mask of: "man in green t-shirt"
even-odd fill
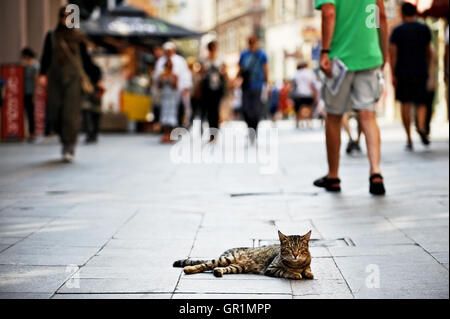
[[[333,59],[337,58],[346,65],[348,70],[337,92],[332,92],[324,84],[323,95],[327,110],[326,133],[329,172],[326,176],[314,182],[315,186],[324,188],[330,192],[341,192],[341,182],[339,178],[339,165],[341,138],[342,116],[352,108],[357,111],[362,130],[365,134],[370,164],[370,193],[374,195],[385,195],[385,190],[380,165],[380,131],[376,120],[375,105],[381,96],[382,91],[381,80],[381,68],[388,58],[388,30],[386,14],[383,0],[316,0],[316,9],[322,10],[322,49],[320,63],[321,69],[328,77],[332,76]]]

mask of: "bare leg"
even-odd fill
[[[426,125],[427,109],[425,105],[418,105],[416,109],[416,114],[418,126],[418,129],[421,131],[425,131],[426,129]]]
[[[338,115],[328,114],[326,120],[326,140],[328,163],[329,169],[328,178],[333,179],[338,178],[339,165],[340,155],[341,137],[342,119],[342,115]]]
[[[296,128],[300,128],[301,116],[300,109],[296,114]]]
[[[303,118],[305,122],[305,126],[308,128],[311,128],[311,124],[312,112],[309,106],[303,106],[302,109],[302,118]]]
[[[359,144],[361,137],[362,133],[363,133],[361,125],[359,119],[358,120],[358,134],[356,142]]]
[[[408,145],[412,145],[411,130],[411,105],[407,103],[403,103],[401,107],[401,113],[403,125],[407,136],[407,141]]]
[[[375,112],[371,111],[360,111],[358,115],[361,127],[365,135],[370,165],[370,174],[381,174],[380,162],[381,154],[381,145],[380,130],[377,123],[376,118]],[[375,183],[382,182],[381,178],[379,181],[374,181]]]

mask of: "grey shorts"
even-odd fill
[[[380,68],[377,68],[368,70],[352,72],[348,72],[342,83],[338,93],[334,96],[325,85],[322,92],[326,107],[327,114],[341,115],[346,113],[351,110],[360,111],[362,110],[375,111],[375,106],[382,94],[382,81]]]

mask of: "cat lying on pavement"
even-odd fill
[[[255,248],[239,248],[228,250],[217,259],[211,260],[179,260],[172,265],[177,268],[184,268],[184,272],[189,275],[212,270],[216,277],[222,277],[227,274],[244,274],[244,273],[265,275],[267,276],[294,280],[307,279],[314,279],[310,266],[312,258],[309,251],[309,242],[311,235],[311,231],[303,236],[287,236],[278,231],[280,244]]]

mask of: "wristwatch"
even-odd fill
[[[321,52],[321,54],[329,54],[330,52],[329,48],[328,50],[322,49]]]

